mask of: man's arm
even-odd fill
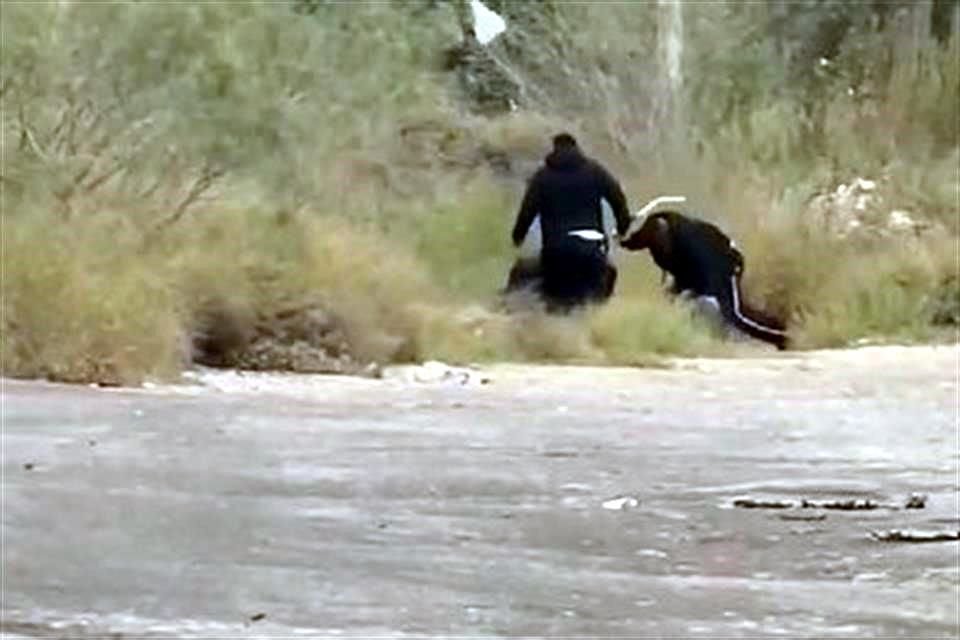
[[[522,243],[534,219],[539,212],[540,197],[540,174],[538,172],[531,178],[522,201],[512,233],[512,238],[514,246],[520,246]]]
[[[602,166],[597,163],[597,170],[600,177],[605,198],[610,205],[616,220],[617,230],[618,235],[622,238],[626,233],[632,220],[628,207],[627,200],[621,186],[611,173]]]

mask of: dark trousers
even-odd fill
[[[542,293],[549,310],[563,312],[584,304],[604,300],[612,291],[611,273],[601,243],[570,237],[562,240],[554,245],[544,247],[541,252],[542,286]]]

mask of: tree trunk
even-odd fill
[[[672,92],[678,92],[682,87],[683,81],[682,66],[683,46],[684,42],[683,9],[680,0],[658,0],[659,11],[658,16],[659,45],[661,65],[669,87]]]
[[[681,122],[683,105],[682,92],[684,81],[683,72],[684,25],[682,0],[658,0],[657,24],[658,28],[658,57],[660,78],[656,114],[661,127],[668,128],[673,124]]]

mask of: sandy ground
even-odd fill
[[[959,637],[960,542],[897,543],[872,538],[893,530],[954,535],[960,527],[958,457],[958,348],[885,347],[731,360],[686,360],[664,370],[497,366],[467,373],[428,368],[391,370],[384,380],[201,371],[183,385],[120,390],[3,380],[3,630],[7,637],[362,637],[451,636],[654,637]],[[924,494],[923,508],[903,508],[911,494]],[[785,508],[739,508],[741,498]],[[830,509],[849,499],[868,509]]]

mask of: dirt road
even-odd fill
[[[957,347],[868,349],[722,361],[682,361],[669,371],[497,366],[467,377],[398,369],[383,380],[204,372],[185,385],[123,391],[3,380],[3,624],[7,637],[119,637],[462,636],[779,637],[958,637],[960,546],[956,541],[913,543],[875,540],[892,530],[951,536],[959,527]]]

